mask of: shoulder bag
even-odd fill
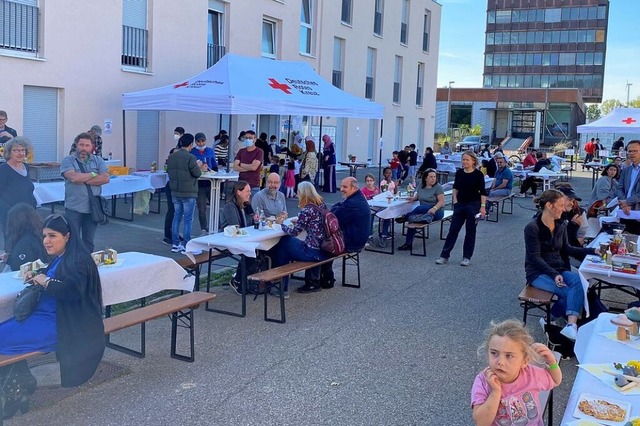
[[[88,194],[92,218],[97,224],[101,225],[105,225],[109,223],[108,215],[109,207],[108,202],[105,198],[100,195],[94,195],[92,191],[91,186],[85,184]],[[84,166],[80,161],[77,161],[81,172],[86,173]]]
[[[14,316],[17,321],[23,321],[29,317],[33,313],[45,288],[39,285],[31,284],[33,285],[26,286],[17,296],[14,308]]]

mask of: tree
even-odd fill
[[[588,122],[594,121],[600,118],[601,116],[601,112],[599,107],[598,104],[592,104],[587,107],[586,113],[586,117]]]
[[[630,101],[628,106],[632,108],[640,108],[640,96],[633,100]]]
[[[613,99],[609,99],[602,102],[600,109],[602,114],[605,115],[609,114],[613,109],[618,108],[623,106],[623,104],[618,100]]]

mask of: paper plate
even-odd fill
[[[613,426],[624,426],[630,417],[631,404],[628,402],[617,400],[611,398],[593,395],[588,393],[583,393],[578,400],[573,416],[576,418],[590,420],[602,425]],[[580,410],[580,403],[585,402],[591,402],[594,401],[604,401],[610,404],[615,404],[625,410],[625,416],[621,421],[605,420],[589,415]]]

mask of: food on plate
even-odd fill
[[[578,407],[580,411],[589,416],[591,416],[599,420],[611,421],[616,422],[620,422],[624,420],[627,414],[625,409],[617,405],[601,399],[589,400],[586,399],[579,402]]]
[[[622,365],[621,363],[613,363],[615,370],[621,370],[624,375],[635,377],[638,377],[640,369],[640,361],[633,361],[633,360],[626,363],[626,365]]]
[[[617,375],[616,375],[614,379],[615,384],[619,387],[623,387],[629,384],[629,381],[621,374]]]

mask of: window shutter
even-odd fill
[[[58,105],[58,89],[46,87],[25,86],[23,94],[23,118],[24,122],[22,135],[29,139],[33,146],[35,155],[34,162],[57,162],[58,129],[58,119],[57,115]]]
[[[159,111],[137,111],[136,154],[136,168],[146,170],[150,169],[152,162],[159,161]],[[162,170],[164,163],[163,159],[162,164],[158,164],[158,170]]]

